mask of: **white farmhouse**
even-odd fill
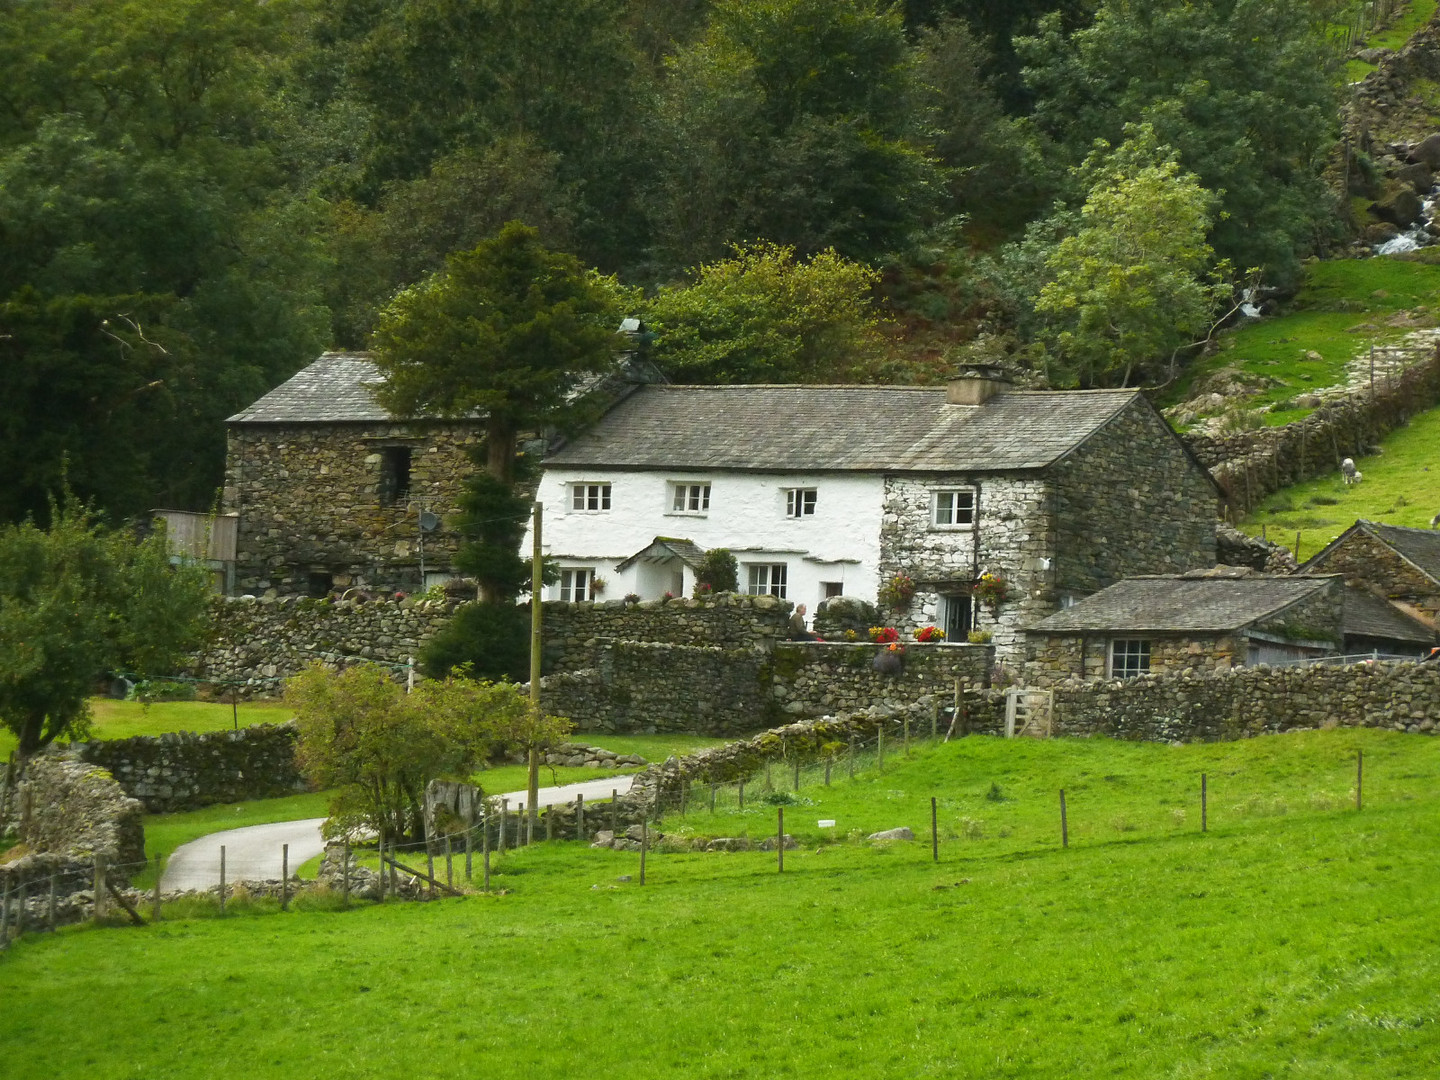
[[[936,623],[955,641],[973,629],[992,632],[999,646],[1016,646],[1022,626],[1130,574],[1169,573],[1213,565],[1217,491],[1207,474],[1139,391],[1131,390],[1052,392],[1014,390],[991,368],[941,387],[815,386],[644,386],[615,404],[594,427],[548,454],[537,496],[545,508],[543,548],[563,571],[546,598],[567,601],[689,595],[705,550],[726,547],[739,561],[741,589],[812,606],[839,594],[875,602],[883,584],[902,572],[916,583],[912,601],[887,609],[886,620],[907,629]],[[971,589],[986,572],[1004,582],[1005,595],[994,605],[977,603]]]

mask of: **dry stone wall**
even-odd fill
[[[239,684],[242,696],[279,694],[283,681],[316,660],[334,667],[365,660],[401,668],[417,655],[425,641],[446,623],[457,605],[454,601],[390,600],[364,602],[319,600],[300,597],[278,598],[217,598],[212,608],[212,639],[204,651],[195,657],[188,670],[198,679]]]
[[[210,804],[288,795],[307,790],[307,785],[294,760],[299,729],[292,723],[204,733],[180,732],[80,744],[75,752],[83,762],[106,769],[127,795],[139,800],[150,813],[199,808]]]
[[[1371,727],[1416,733],[1433,733],[1440,724],[1440,664],[1378,663],[1341,666],[1246,667],[1212,675],[1146,676],[1121,681],[1061,684],[1053,689],[1053,732],[1064,735],[1101,735],[1144,740],[1187,741],[1232,739],[1274,732],[1335,726]]]

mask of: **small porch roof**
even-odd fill
[[[623,571],[642,559],[660,561],[667,561],[676,557],[692,569],[697,569],[707,552],[689,539],[658,536],[645,547],[619,563],[616,568],[617,572]]]

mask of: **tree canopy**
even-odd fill
[[[196,567],[171,567],[163,532],[138,542],[131,533],[103,529],[89,509],[71,497],[53,508],[48,530],[28,521],[0,528],[0,722],[18,737],[20,755],[29,756],[59,738],[82,738],[89,732],[89,699],[99,678],[120,669],[144,676],[167,674],[201,639],[209,592],[206,572]]]
[[[316,662],[286,683],[285,699],[295,708],[300,734],[297,756],[303,771],[319,786],[335,789],[326,829],[337,836],[358,828],[382,832],[391,837],[423,835],[423,791],[430,780],[446,777],[467,779],[495,753],[558,741],[571,729],[568,719],[534,715],[527,700],[515,686],[474,680],[459,672],[419,683],[410,694],[381,666],[363,663],[334,674]]]
[[[600,371],[613,363],[625,294],[614,282],[586,270],[575,257],[543,248],[534,229],[512,221],[473,250],[449,256],[444,269],[401,293],[383,310],[373,339],[375,362],[387,379],[380,396],[386,405],[401,416],[428,410],[451,416],[478,413],[485,415],[488,471],[499,480],[510,481],[519,430],[560,420],[568,393],[585,373]]]

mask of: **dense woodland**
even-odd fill
[[[1086,386],[1161,383],[1247,279],[1292,283],[1302,258],[1336,238],[1336,207],[1320,176],[1336,140],[1340,53],[1327,28],[1347,4],[1318,0],[616,0],[0,0],[0,397],[0,521],[40,515],[63,482],[117,520],[160,506],[207,508],[221,480],[223,419],[329,347],[365,347],[390,299],[518,219],[549,249],[574,256],[625,309],[648,319],[654,361],[675,381],[935,381],[963,355],[1002,356],[1041,385]]]

